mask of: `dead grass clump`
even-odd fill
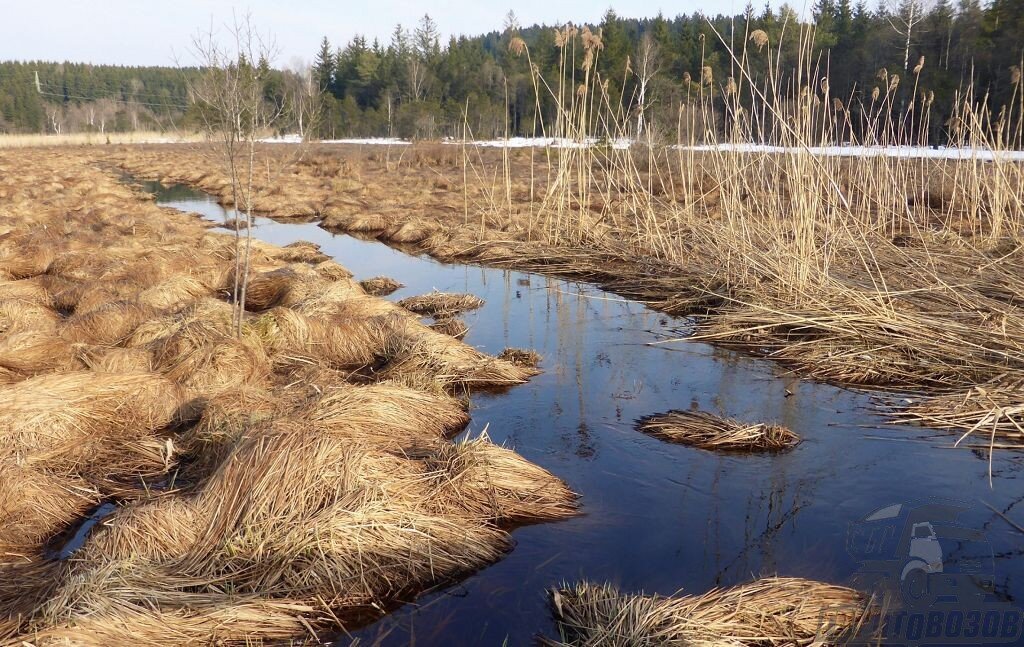
[[[119,471],[129,462],[126,444],[148,439],[156,432],[180,422],[185,401],[179,387],[162,377],[152,374],[124,375],[75,372],[62,374],[38,376],[0,389],[0,400],[5,404],[0,410],[0,458],[4,455],[25,463],[42,461],[50,470],[62,465],[76,466],[80,463],[95,463],[107,470]]]
[[[484,301],[475,295],[467,294],[447,293],[435,291],[424,295],[410,297],[399,301],[398,305],[416,314],[423,316],[433,316],[437,317],[450,316],[477,309],[484,305]]]
[[[921,398],[904,398],[897,402],[893,414],[896,419],[935,428],[956,430],[962,434],[957,443],[969,438],[992,445],[998,439],[1011,442],[1014,446],[1024,443],[1024,399],[1021,395],[1023,384],[1007,380],[996,380],[964,391],[957,391]]]
[[[539,367],[542,357],[537,352],[530,350],[514,348],[505,348],[497,357],[514,365],[534,368]]]
[[[84,315],[105,307],[115,302],[134,302],[141,289],[134,283],[123,280],[104,280],[95,282],[87,281],[72,285],[61,291],[55,293],[53,298],[55,306],[65,311],[73,311],[75,315]]]
[[[384,231],[390,226],[390,221],[382,215],[376,214],[368,214],[354,217],[344,222],[339,222],[339,230],[358,233],[372,233]]]
[[[235,445],[252,429],[262,429],[270,420],[285,416],[296,404],[275,396],[266,387],[246,385],[236,390],[227,390],[206,400],[199,420],[176,440],[189,458],[186,467],[187,475],[197,480],[207,477],[214,472]]]
[[[260,340],[277,361],[300,359],[313,363],[324,363],[335,369],[355,369],[373,365],[388,354],[390,346],[397,343],[393,335],[393,326],[389,317],[344,317],[306,316],[300,312],[286,308],[276,308],[247,323],[247,331]]]
[[[65,252],[56,257],[48,267],[47,274],[52,276],[74,281],[95,281],[105,273],[117,259],[112,255],[100,255],[91,250],[74,251]]]
[[[781,451],[795,446],[800,438],[792,431],[782,426],[761,423],[748,424],[706,412],[677,410],[644,418],[638,424],[639,430],[661,440],[698,447],[702,449],[724,451]]]
[[[381,234],[380,238],[396,243],[413,244],[423,242],[441,230],[441,225],[435,221],[415,220],[417,221],[407,222],[392,228]]]
[[[135,302],[119,301],[102,306],[83,314],[75,314],[64,322],[59,331],[61,337],[70,342],[97,345],[117,345],[127,340],[139,326],[154,315],[153,309]]]
[[[330,316],[349,318],[383,316],[391,316],[413,318],[413,314],[389,301],[367,295],[357,283],[349,279],[343,279],[326,285],[324,289],[318,293],[309,295],[293,306],[298,311],[311,317]]]
[[[420,465],[406,458],[373,452],[326,434],[310,433],[306,425],[279,421],[243,436],[214,474],[180,504],[163,499],[124,508],[110,516],[74,559],[63,564],[57,586],[44,606],[26,611],[21,631],[27,636],[87,636],[98,627],[104,628],[103,639],[138,640],[142,630],[148,642],[178,644],[215,638],[228,642],[293,637],[328,625],[337,628],[339,613],[385,602],[399,595],[466,574],[499,558],[510,546],[508,535],[491,525],[467,518],[445,517],[427,512]],[[272,615],[248,612],[256,605],[278,610]],[[144,546],[154,532],[159,551]]]
[[[185,328],[189,328],[189,334],[196,336],[208,335],[214,338],[229,337],[235,335],[235,328],[233,323],[234,309],[228,302],[212,298],[202,298],[176,312],[168,313],[152,318],[138,326],[125,343],[126,347],[135,348],[146,346],[158,340],[171,336]]]
[[[0,465],[0,551],[7,560],[16,555],[23,557],[36,556],[44,543],[68,527],[98,503],[101,497],[100,493],[81,478],[68,475],[59,476],[31,467],[22,466],[10,461],[2,461]]]
[[[286,245],[278,250],[275,255],[278,260],[289,262],[316,264],[331,260],[330,256],[323,253],[318,244],[307,241],[297,241]]]
[[[183,387],[193,398],[208,398],[249,385],[258,385],[266,383],[271,371],[269,360],[262,346],[257,342],[249,338],[219,337],[203,334],[192,327],[186,326],[171,336],[158,340],[151,345],[154,366],[156,370]]]
[[[246,230],[249,226],[246,220],[239,218],[226,218],[222,224],[223,228],[234,231],[241,230]]]
[[[857,627],[866,614],[866,604],[861,595],[852,589],[799,578],[762,578],[749,583],[725,589],[714,589],[704,594],[670,597],[621,594],[613,586],[584,583],[552,591],[552,606],[561,636],[559,641],[546,641],[550,645],[618,647],[641,645],[712,645],[726,647],[740,647],[811,644],[837,645]]]
[[[428,327],[435,331],[452,337],[458,340],[463,340],[469,331],[469,327],[462,320],[455,317],[443,317],[438,319]]]
[[[0,297],[0,335],[8,332],[21,331],[55,331],[60,321],[60,316],[52,309],[34,301],[17,298],[6,298]]]
[[[81,345],[76,350],[76,359],[90,370],[101,373],[128,374],[154,373],[153,362],[150,353],[143,349],[94,346]]]
[[[335,281],[352,278],[353,274],[337,262],[330,260],[315,264],[314,269],[319,275],[328,280]]]
[[[368,295],[375,296],[386,296],[391,294],[404,286],[403,284],[391,278],[383,276],[379,276],[368,279],[359,282],[359,284]]]
[[[62,370],[68,370],[77,366],[71,345],[52,331],[42,329],[38,330],[11,331],[0,336],[0,367],[24,374],[31,375]]]
[[[485,354],[459,341],[423,326],[417,327],[405,325],[400,337],[401,343],[392,354],[389,361],[377,372],[381,379],[390,379],[409,384],[434,382],[447,387],[480,388],[509,386],[522,383],[540,372],[536,369],[512,364]]]
[[[48,305],[52,304],[52,294],[44,285],[39,282],[38,278],[29,278],[31,279],[13,280],[0,280],[0,299],[14,299],[31,302],[42,305]]]
[[[56,255],[56,251],[51,245],[34,245],[30,244],[7,250],[0,259],[0,270],[18,279],[36,276],[45,273],[53,261]]]
[[[288,293],[296,277],[295,270],[286,267],[260,273],[251,276],[245,294],[245,309],[252,311],[263,311],[280,304]],[[225,287],[229,290],[233,289],[233,276],[231,276],[228,283]]]
[[[353,442],[373,440],[375,445],[407,450],[413,447],[435,447],[439,440],[453,436],[464,429],[469,422],[469,416],[460,402],[445,394],[429,393],[390,383],[362,386],[341,385],[329,389],[300,415],[301,419],[337,438],[345,438]]]
[[[186,275],[175,275],[140,292],[138,296],[138,301],[141,305],[150,307],[157,310],[168,310],[181,307],[200,298],[212,296],[212,290],[200,280]]]
[[[542,468],[527,461],[511,450],[495,445],[485,436],[463,442],[438,445],[433,453],[426,458],[426,464],[437,492],[430,499],[441,513],[457,510],[474,518],[483,519],[496,523],[515,524],[533,520],[553,520],[569,518],[576,513],[576,495],[559,479]]]

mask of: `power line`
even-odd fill
[[[148,92],[138,92],[132,91],[126,92],[122,90],[108,90],[111,92],[116,92],[123,95],[128,93],[132,96],[149,97],[154,97],[162,99],[166,96],[162,93]],[[40,88],[40,84],[37,83],[37,88],[40,92],[44,89],[46,89],[62,93],[65,89],[65,84],[57,83],[43,81]],[[106,91],[108,88],[104,88]]]
[[[58,98],[65,100],[74,100],[88,102],[93,102],[101,100],[107,100],[128,105],[137,105],[153,107],[176,108],[182,110],[187,110],[188,106],[187,104],[156,103],[126,100],[109,97],[87,97],[40,91],[39,94],[43,96],[48,96]]]

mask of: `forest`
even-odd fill
[[[585,25],[600,37],[600,49],[592,64],[610,102],[628,124],[642,110],[649,137],[673,140],[680,106],[703,95],[720,114],[737,81],[756,87],[770,80],[779,94],[827,86],[832,103],[856,124],[879,91],[893,90],[892,113],[903,116],[917,107],[919,121],[927,126],[918,143],[942,144],[949,139],[944,124],[965,96],[983,107],[994,125],[1016,118],[1021,100],[1020,78],[1024,46],[1024,0],[997,0],[984,4],[976,0],[902,0],[870,7],[864,0],[818,0],[809,21],[802,21],[793,8],[747,7],[742,15],[625,18],[608,9],[599,24]],[[502,28],[482,35],[453,37],[443,42],[437,23],[426,15],[413,27],[396,26],[387,43],[358,36],[338,47],[325,35],[308,70],[324,92],[319,134],[324,138],[390,136],[423,139],[469,136],[479,138],[538,135],[557,113],[551,85],[565,73],[557,28],[544,25],[522,26],[511,10],[503,19]],[[189,81],[198,69],[0,62],[0,132],[55,132],[147,129],[158,130],[190,126]],[[267,99],[272,101],[298,72],[284,71],[268,76]],[[577,70],[585,53],[571,52]],[[744,79],[737,68],[751,70]],[[715,128],[728,128],[723,118]]]

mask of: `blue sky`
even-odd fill
[[[416,2],[409,0],[277,0],[252,0],[242,3],[220,0],[78,0],[4,0],[0,28],[0,60],[69,60],[79,62],[164,65],[193,62],[187,46],[199,28],[222,25],[232,19],[232,12],[250,13],[260,32],[272,34],[279,50],[276,65],[289,65],[297,59],[311,60],[322,36],[327,35],[333,44],[343,44],[357,33],[386,42],[396,23],[411,27],[427,12],[436,21],[443,35],[474,34],[501,28],[504,15],[513,7],[522,24],[597,21],[610,5],[621,15],[635,17],[655,15],[660,9],[667,16],[699,10],[710,13],[741,12],[747,0],[707,0],[701,3],[666,0],[519,0],[502,5],[469,0]],[[764,0],[755,0],[754,5],[762,8]]]

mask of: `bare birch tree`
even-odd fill
[[[902,0],[888,18],[888,22],[894,31],[900,36],[903,46],[904,74],[909,71],[910,52],[914,36],[918,32],[918,28],[928,15],[928,8],[925,0]]]
[[[638,108],[636,136],[638,140],[645,130],[645,111],[651,101],[649,96],[651,81],[658,71],[659,67],[659,56],[658,45],[650,33],[644,33],[638,46],[637,53],[635,74],[637,78],[637,98]]]
[[[301,93],[304,97],[300,105],[292,105],[295,95],[289,96],[281,104],[265,100],[265,87],[270,71],[270,63],[277,53],[272,40],[259,34],[248,14],[226,25],[226,45],[220,43],[213,27],[193,38],[192,50],[204,72],[189,84],[190,95],[197,106],[203,128],[210,139],[230,181],[232,201],[237,212],[245,217],[245,236],[243,242],[240,223],[236,217],[233,290],[231,296],[235,307],[234,326],[237,334],[241,336],[251,260],[253,212],[257,144],[262,137],[271,133],[289,113],[309,132],[320,102],[318,96],[313,100],[305,100],[305,94],[314,92],[312,86]],[[301,145],[289,162],[302,155]]]

